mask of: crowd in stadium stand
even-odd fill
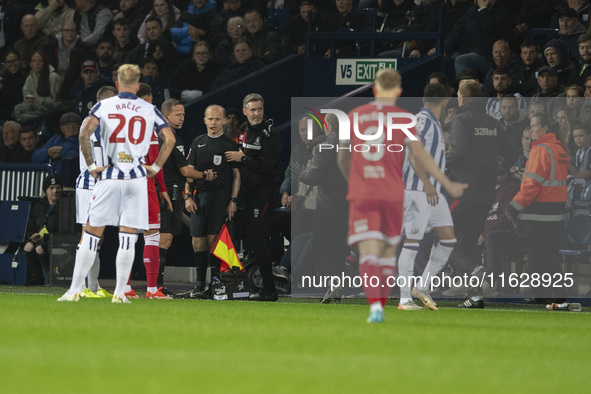
[[[291,54],[309,53],[313,56],[340,57],[368,56],[368,48],[345,40],[331,50],[328,42],[314,42],[311,48],[305,48],[305,32],[419,31],[442,32],[444,39],[442,51],[448,66],[447,73],[433,73],[428,82],[442,82],[453,97],[459,82],[470,79],[480,82],[487,98],[486,113],[499,121],[520,154],[510,173],[521,177],[529,152],[529,117],[539,111],[548,113],[557,122],[558,136],[570,157],[573,183],[580,184],[590,179],[589,124],[591,117],[591,5],[589,0],[421,0],[277,0],[265,2],[255,0],[0,0],[0,121],[3,125],[0,162],[51,162],[57,165],[65,150],[78,150],[67,141],[73,137],[69,129],[80,122],[96,102],[96,92],[105,85],[114,85],[118,65],[136,62],[141,68],[143,81],[151,86],[154,104],[159,108],[166,99],[176,98],[186,105],[209,91],[223,86]],[[382,40],[373,56],[418,58],[436,54],[435,40]],[[458,108],[450,99],[441,123],[448,128]],[[311,159],[314,143],[302,149],[299,170]],[[531,36],[532,29],[555,29]],[[282,189],[285,206],[290,192]],[[303,179],[313,179],[309,168]],[[448,83],[448,77],[455,78],[455,83]]]

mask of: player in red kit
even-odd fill
[[[341,141],[338,154],[338,164],[348,182],[349,220],[349,245],[357,245],[360,254],[359,269],[370,308],[369,323],[379,323],[384,321],[384,307],[394,283],[388,277],[394,277],[396,269],[395,251],[400,239],[403,216],[404,186],[402,170],[406,147],[409,151],[409,159],[414,161],[415,167],[435,177],[452,197],[456,198],[462,195],[463,191],[468,185],[451,182],[439,169],[429,154],[425,151],[421,142],[415,135],[413,115],[395,105],[397,97],[402,93],[400,73],[388,69],[377,72],[373,90],[376,101],[356,108],[349,113],[351,141]],[[388,133],[387,124],[400,125]]]

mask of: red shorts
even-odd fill
[[[149,179],[148,182],[148,205],[149,215],[148,220],[149,218],[149,229],[160,229],[160,207],[158,195],[154,186],[153,180]]]
[[[403,218],[403,201],[396,202],[388,201],[370,201],[356,200],[349,202],[349,232],[348,241],[349,245],[354,245],[362,241],[375,239],[383,242],[389,245],[396,245],[400,242],[400,238]]]

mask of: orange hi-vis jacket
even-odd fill
[[[553,133],[548,133],[533,144],[526,165],[521,185],[520,190],[507,207],[507,211],[512,217],[517,219],[517,234],[528,237],[554,237],[561,232],[564,224],[566,202],[567,196],[568,155]]]

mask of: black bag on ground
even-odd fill
[[[249,299],[249,293],[245,271],[244,273],[237,267],[232,267],[220,272],[218,277],[212,279],[212,292],[214,300]]]

